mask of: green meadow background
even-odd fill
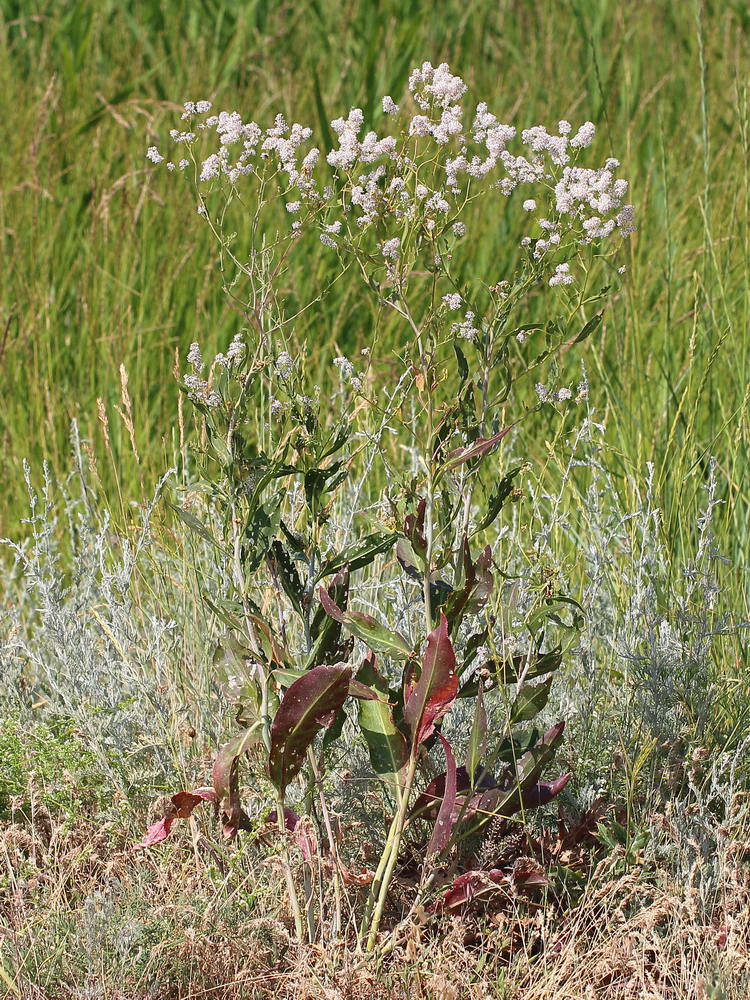
[[[325,133],[327,121],[356,104],[377,125],[382,94],[402,95],[412,65],[445,60],[501,118],[523,126],[565,118],[597,123],[599,152],[616,152],[631,183],[639,223],[625,285],[585,353],[593,406],[607,429],[607,463],[624,486],[654,462],[667,544],[674,554],[694,548],[694,521],[710,455],[717,456],[724,507],[719,527],[722,550],[730,557],[735,611],[744,611],[748,539],[748,435],[750,263],[747,82],[750,9],[744,1],[476,0],[318,0],[223,2],[216,0],[54,0],[35,3],[1,0],[0,89],[4,97],[0,151],[0,460],[1,464],[0,532],[16,534],[27,503],[22,460],[38,471],[44,458],[60,479],[71,469],[70,426],[74,418],[94,452],[107,495],[136,499],[174,459],[177,445],[175,351],[183,358],[192,339],[221,350],[243,322],[221,291],[214,248],[185,186],[145,161],[145,148],[167,134],[183,101],[205,98],[263,121],[280,111]],[[371,313],[366,290],[351,289],[310,312],[295,334],[315,347],[319,382],[331,377],[331,352],[353,352],[366,335]],[[470,233],[477,271],[501,279],[516,246],[506,220],[485,213],[474,220]],[[322,246],[289,279],[289,297],[305,294],[330,268]],[[526,428],[528,455],[542,464],[548,460],[547,438],[560,433],[554,414]],[[135,442],[121,417],[121,364],[127,369]],[[108,416],[110,441],[107,449],[97,399]]]

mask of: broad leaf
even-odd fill
[[[357,680],[378,696],[375,700],[362,700],[358,702],[358,719],[360,728],[368,747],[371,764],[376,774],[390,784],[398,784],[398,775],[408,759],[409,751],[405,736],[395,725],[389,699],[388,683],[378,670],[375,655],[371,653],[365,659],[357,675]]]
[[[536,685],[525,684],[515,698],[511,708],[509,725],[513,726],[521,722],[532,720],[547,704],[552,683],[554,678],[550,677]]]
[[[476,812],[482,815],[485,821],[497,816],[510,817],[521,808],[524,794],[537,783],[545,767],[552,759],[556,749],[563,736],[565,724],[563,720],[544,733],[534,746],[521,756],[508,780],[499,787],[483,793]]]
[[[522,805],[524,809],[538,808],[547,804],[561,792],[566,787],[573,774],[569,772],[561,776],[551,782],[539,782],[523,793],[522,798]]]
[[[376,557],[392,548],[396,535],[390,532],[377,532],[366,535],[343,552],[325,562],[318,575],[317,581],[337,572],[347,565],[350,571],[361,569],[369,565]]]
[[[514,480],[520,473],[523,466],[519,465],[510,471],[497,482],[489,498],[485,515],[476,525],[474,529],[474,534],[481,532],[494,522],[514,489]]]
[[[445,469],[452,469],[484,455],[493,450],[514,426],[510,425],[489,438],[478,438],[467,446],[456,449],[446,456]]]
[[[447,712],[455,699],[458,689],[458,677],[456,673],[456,658],[448,633],[448,624],[445,616],[441,614],[440,624],[428,637],[419,678],[409,691],[404,710],[404,720],[411,729],[413,746],[417,747],[432,734],[435,722]]]
[[[413,651],[406,639],[399,633],[390,630],[371,616],[361,612],[343,611],[334,603],[325,590],[321,588],[319,592],[320,601],[327,614],[336,621],[344,625],[351,633],[359,638],[369,646],[372,650],[385,653],[396,659],[407,659]]]
[[[306,751],[318,733],[332,724],[347,697],[352,669],[346,664],[316,666],[293,683],[286,691],[273,720],[271,731],[271,745],[269,757],[269,773],[271,780],[283,795],[289,782],[298,774],[304,762]]]
[[[216,802],[216,796],[214,790],[209,788],[199,788],[190,792],[184,791],[179,792],[171,797],[171,807],[169,812],[166,816],[149,827],[143,839],[136,847],[150,847],[165,840],[168,836],[175,821],[179,818],[186,818],[190,816],[197,805],[204,801]]]

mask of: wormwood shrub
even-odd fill
[[[397,875],[407,896],[385,948],[415,913],[457,911],[472,898],[545,884],[545,874],[529,862],[477,867],[482,839],[510,829],[511,817],[549,801],[565,787],[570,775],[541,780],[563,738],[564,720],[544,732],[526,727],[546,705],[555,671],[582,628],[581,607],[541,572],[525,602],[515,601],[489,539],[505,506],[518,497],[519,462],[498,477],[493,459],[512,427],[534,409],[573,398],[574,390],[555,384],[555,354],[588,338],[598,328],[619,241],[635,227],[616,159],[594,169],[582,163],[595,127],[560,122],[556,132],[504,125],[480,102],[468,125],[464,83],[447,68],[426,63],[412,73],[403,107],[383,97],[386,135],[367,130],[359,108],[332,122],[322,140],[328,155],[309,145],[313,130],[278,117],[265,129],[234,112],[211,115],[208,101],[185,104],[185,129],[170,132],[178,153],[165,166],[190,178],[199,210],[217,239],[224,285],[247,319],[246,327],[207,369],[198,343],[191,346],[182,389],[201,419],[203,477],[198,487],[219,521],[200,519],[194,492],[172,508],[178,520],[216,549],[232,585],[229,598],[203,595],[228,632],[215,657],[215,673],[235,703],[240,732],[217,753],[211,787],[177,793],[170,814],[150,828],[142,846],[155,845],[202,801],[213,802],[228,840],[253,826],[240,798],[240,764],[256,762],[252,788],[272,807],[298,939],[341,936],[348,900],[362,948],[375,949]],[[373,293],[374,320],[359,361],[339,356],[340,391],[330,400],[309,383],[307,362],[316,346],[294,344],[294,318],[342,283],[362,280]],[[368,750],[372,780],[388,819],[371,870],[353,871],[346,865],[346,836],[326,797],[323,780],[346,729],[354,726]],[[471,234],[462,218],[478,198],[504,224],[518,201],[530,220],[514,273],[503,278],[471,272]],[[313,302],[288,302],[283,288],[286,269],[305,265],[305,241],[318,238],[331,249],[333,269]],[[397,621],[386,605],[363,611],[358,598],[398,572],[414,594]],[[378,316],[390,310],[403,319],[404,340],[391,358],[378,355]],[[462,764],[443,732],[444,718],[459,703],[470,705]],[[536,370],[548,372],[531,407],[512,394]],[[280,198],[288,211],[289,227],[269,232],[263,213]],[[343,494],[351,499],[345,546],[330,513]],[[523,322],[529,299],[549,293],[546,322]],[[296,850],[302,855],[302,890],[294,876]],[[434,756],[442,755],[445,769],[430,779]],[[147,154],[156,165],[166,160],[154,145]],[[385,485],[377,499],[367,495],[375,481]]]

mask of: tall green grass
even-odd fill
[[[728,503],[720,541],[735,567],[738,600],[748,559],[748,444],[750,268],[748,144],[748,8],[744,2],[570,0],[523,3],[506,0],[448,0],[438,5],[418,0],[252,0],[241,4],[207,0],[51,0],[39,4],[0,2],[0,86],[4,95],[4,135],[0,150],[0,435],[3,489],[0,529],[9,532],[26,504],[21,461],[48,459],[59,476],[69,468],[69,423],[74,416],[95,450],[106,490],[132,500],[172,460],[177,444],[174,358],[194,339],[218,348],[240,327],[243,319],[220,292],[215,252],[188,196],[147,167],[144,148],[167,129],[181,101],[206,97],[262,119],[280,110],[325,132],[329,119],[355,103],[377,121],[380,94],[401,94],[413,63],[446,60],[501,117],[521,125],[564,117],[597,123],[602,150],[625,150],[623,171],[631,180],[639,220],[627,285],[586,354],[593,399],[608,427],[609,463],[622,477],[655,462],[668,542],[681,555],[693,546],[693,518],[710,454],[718,457]],[[317,380],[327,379],[331,350],[352,350],[364,336],[372,314],[364,293],[344,292],[307,314],[295,334],[316,344]],[[471,231],[475,270],[502,278],[514,255],[507,219],[480,217]],[[289,295],[305,298],[329,266],[317,248],[289,279]],[[116,406],[121,406],[120,364],[127,368],[140,466]],[[538,422],[524,431],[529,454],[543,466],[550,427]],[[109,418],[109,452],[96,406],[99,397]]]

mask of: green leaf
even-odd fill
[[[316,579],[316,583],[325,577],[337,572],[347,565],[352,572],[367,566],[379,555],[387,551],[392,547],[396,537],[395,533],[389,532],[374,532],[363,537],[341,553],[325,562]]]
[[[490,526],[496,519],[514,489],[514,480],[519,474],[523,466],[519,465],[504,476],[497,482],[489,498],[487,509],[484,516],[474,528],[474,534],[478,533]]]
[[[590,319],[584,326],[573,342],[575,345],[584,341],[601,325],[603,318],[603,310]]]
[[[359,638],[369,646],[372,650],[385,653],[396,659],[406,659],[412,654],[412,648],[404,637],[399,633],[390,630],[371,616],[360,612],[341,611],[322,587],[319,592],[320,601],[326,612],[331,617],[345,626],[351,633]]]
[[[220,551],[226,553],[225,547],[221,544],[215,538],[204,525],[197,516],[167,500],[166,502],[169,507],[190,530],[206,541],[213,545]]]
[[[358,702],[358,723],[368,747],[371,764],[376,774],[389,784],[396,786],[399,782],[398,775],[408,759],[409,753],[408,745],[405,737],[395,725],[391,706],[389,702],[389,691],[387,682],[378,669],[375,655],[371,652],[365,659],[357,674],[357,680],[375,693],[377,697],[373,700],[363,700]]]
[[[287,689],[275,714],[271,728],[271,744],[269,756],[269,776],[283,797],[289,783],[301,770],[307,750],[318,733],[332,725],[344,703],[348,694],[351,668],[345,664],[318,666],[308,671]]]
[[[252,746],[260,741],[262,721],[259,719],[221,748],[213,765],[212,780],[219,806],[226,816],[224,835],[230,840],[236,835],[242,816],[242,812],[239,794],[238,763],[240,757]]]
[[[279,581],[284,592],[289,599],[299,615],[303,617],[303,586],[296,566],[294,561],[280,540],[276,539],[272,544],[267,557],[269,568]]]
[[[258,682],[254,675],[256,658],[250,650],[235,638],[234,634],[228,633],[216,647],[212,659],[213,670],[224,693],[229,700],[236,703],[242,703],[244,713],[251,712],[254,716],[259,711],[260,693]]]
[[[515,698],[511,708],[509,725],[513,726],[521,722],[532,720],[546,705],[548,700],[552,682],[554,678],[550,676],[544,681],[536,685],[525,684]]]

